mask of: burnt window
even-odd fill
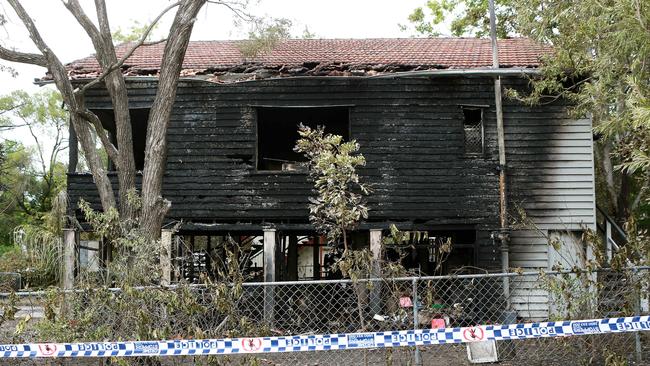
[[[477,234],[476,230],[465,229],[467,230],[441,230],[429,231],[427,237],[421,237],[419,241],[415,241],[416,236],[412,235],[409,243],[389,244],[386,248],[386,258],[393,261],[398,259],[405,268],[417,271],[424,275],[454,274],[468,270],[476,265],[477,241]]]
[[[484,139],[483,116],[483,108],[462,106],[463,116],[464,144],[464,150],[466,155],[482,155],[484,151]]]
[[[147,128],[149,113],[149,109],[141,108],[143,109],[130,109],[130,117],[132,129],[133,152],[136,170],[143,170],[144,166]],[[115,121],[113,110],[92,110],[99,117],[106,132],[109,138],[114,145],[119,148],[117,144]],[[114,170],[114,164],[109,161],[109,170]]]
[[[324,126],[325,132],[342,136],[345,140],[349,140],[350,135],[349,116],[349,107],[258,107],[257,112],[257,169],[261,171],[291,171],[299,169],[299,163],[306,160],[302,154],[297,153],[293,150],[299,137],[298,132],[298,127],[300,123],[313,128]]]

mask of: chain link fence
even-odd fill
[[[0,343],[21,343],[214,338],[346,333],[499,324],[536,321],[586,319],[647,314],[650,272],[646,267],[620,271],[487,274],[366,280],[302,281],[293,282],[193,285],[120,289],[88,289],[71,292],[5,293],[2,299],[3,312]],[[116,360],[64,359],[61,364],[89,364],[234,365],[469,365],[466,343],[413,347],[222,356],[193,356]],[[648,333],[627,333],[495,342],[501,365],[632,364],[650,364]],[[58,364],[41,360],[0,360],[4,364]]]

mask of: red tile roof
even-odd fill
[[[381,68],[389,66],[388,71],[396,71],[428,69],[456,69],[490,67],[492,63],[491,47],[489,39],[466,38],[411,38],[407,39],[293,39],[280,42],[272,51],[260,55],[252,59],[244,59],[238,47],[241,41],[196,41],[190,42],[183,64],[184,74],[210,74],[214,72],[244,72],[248,64],[281,71],[298,68],[312,69],[329,65],[344,65],[345,70],[368,69],[387,71]],[[518,67],[527,68],[534,68],[539,66],[541,56],[550,53],[551,48],[525,38],[499,39],[499,60],[502,68]],[[158,70],[164,48],[164,42],[138,48],[126,62],[123,68],[126,75],[155,75]],[[99,73],[99,66],[93,55],[67,64],[71,78],[91,77]],[[118,58],[130,48],[130,44],[123,44],[116,47]]]

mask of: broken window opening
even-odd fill
[[[136,172],[144,169],[146,137],[149,113],[149,108],[141,108],[139,109],[130,109],[130,116],[132,131],[133,152]],[[113,110],[92,110],[98,116],[111,142],[119,149],[116,136],[116,128],[114,114]],[[108,165],[108,171],[115,171],[115,164],[109,158]]]
[[[467,107],[462,107],[464,119],[463,123],[464,131],[464,146],[466,155],[482,155],[484,152],[484,139],[483,116],[483,108]]]
[[[464,273],[472,273],[470,268],[475,268],[477,262],[476,253],[477,234],[476,230],[437,230],[428,232],[427,237],[423,237],[418,241],[413,241],[404,245],[391,245],[387,246],[385,254],[389,261],[399,261],[408,270],[424,275],[442,275]]]
[[[297,126],[301,123],[312,128],[319,126],[325,126],[325,132],[342,136],[344,140],[348,141],[350,137],[349,112],[349,107],[258,107],[257,112],[257,162],[256,166],[258,171],[294,171],[300,169],[300,162],[306,161],[305,157],[293,150],[299,137]]]

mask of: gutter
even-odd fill
[[[381,78],[404,77],[435,76],[491,76],[495,77],[500,76],[515,76],[520,77],[524,76],[537,75],[541,74],[540,70],[536,68],[498,68],[498,60],[496,68],[478,68],[456,69],[442,69],[430,70],[412,71],[400,72],[370,76],[365,76],[368,78]]]

